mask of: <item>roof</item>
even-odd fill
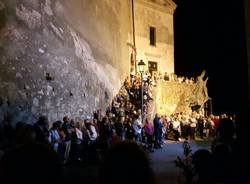
[[[173,1],[174,0],[136,0],[136,1],[144,4],[144,5],[156,8],[161,11],[166,12],[172,14],[173,14],[177,6]]]

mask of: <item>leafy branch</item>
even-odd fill
[[[192,151],[191,147],[188,142],[189,141],[184,141],[183,146],[183,153],[185,157],[183,159],[178,156],[177,155],[177,159],[174,161],[176,166],[177,167],[181,168],[185,177],[186,181],[185,183],[187,184],[191,183],[192,179],[194,175],[194,172],[192,162]]]

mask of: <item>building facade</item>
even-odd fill
[[[138,60],[143,59],[147,64],[148,61],[157,62],[157,68],[173,70],[173,10],[171,1],[113,0],[76,0],[72,1],[52,0],[21,1],[17,0],[5,1],[0,0],[0,48],[1,52],[0,57],[0,123],[3,119],[5,114],[9,114],[13,127],[18,121],[29,122],[35,122],[40,115],[47,115],[50,122],[56,121],[66,115],[70,117],[79,117],[83,119],[97,109],[105,110],[119,90],[124,80],[130,73],[130,60],[131,48],[136,48],[138,55]],[[149,28],[151,32],[151,42],[154,46],[149,45]],[[162,61],[167,63],[165,68],[161,66]],[[131,26],[131,21],[135,23],[134,30]],[[132,4],[134,15],[132,19]],[[152,38],[155,32],[155,40]]]
[[[137,63],[142,59],[146,64],[147,69],[150,73],[155,72],[166,73],[174,73],[174,35],[173,18],[173,14],[176,8],[176,4],[171,0],[134,0],[134,35],[136,46],[136,57]]]

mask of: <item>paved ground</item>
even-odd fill
[[[179,142],[172,141],[168,141],[163,145],[163,149],[156,150],[155,152],[150,155],[152,166],[153,169],[156,176],[157,182],[157,184],[176,184],[181,183],[182,179],[182,175],[180,169],[175,166],[174,161],[177,157],[178,156],[183,157],[183,150],[182,145],[183,141]],[[204,148],[209,149],[209,142],[207,141],[198,141],[194,142],[190,142],[190,144],[193,154],[196,150]]]
[[[163,145],[163,149],[157,149],[154,153],[150,153],[151,164],[155,174],[157,182],[156,184],[178,184],[183,183],[183,178],[181,173],[179,169],[175,166],[174,161],[178,155],[179,156],[183,157],[183,150],[182,145],[183,141],[179,142],[172,141],[168,141]],[[90,163],[92,164],[83,164],[69,167],[65,169],[66,176],[66,183],[73,183],[79,181],[79,180],[86,184],[92,184],[96,183],[97,176],[98,170],[98,164]],[[209,149],[209,141],[196,141],[194,142],[190,142],[191,148],[194,152],[199,149],[204,148]]]

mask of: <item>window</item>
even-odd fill
[[[158,66],[157,68],[157,62],[155,61],[148,61],[148,69],[151,74],[153,73],[151,72],[157,71]]]
[[[150,35],[149,34],[150,37],[150,45],[155,46],[156,44],[156,28],[154,27],[150,27],[150,31],[149,29]]]

